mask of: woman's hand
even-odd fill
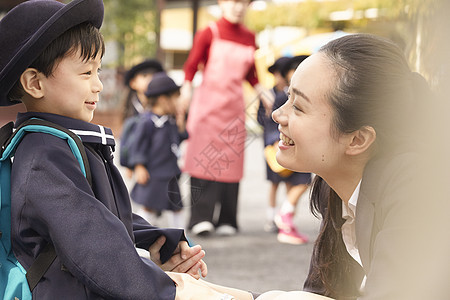
[[[331,298],[327,297],[316,294],[303,291],[293,291],[289,292],[277,291],[270,291],[260,295],[257,299],[258,300],[334,300]]]
[[[200,299],[217,300],[222,300],[223,293],[219,292],[212,288],[207,285],[204,281],[195,279],[185,274],[166,272],[169,277],[175,282],[176,286],[176,295],[175,300],[196,300]]]
[[[186,241],[180,241],[171,258],[166,263],[162,264],[160,258],[160,251],[166,240],[165,236],[161,236],[149,247],[150,256],[151,260],[165,271],[177,272],[182,273],[186,273],[196,279],[200,279],[200,273],[204,278],[207,274],[207,268],[206,263],[201,259],[205,256],[205,252],[199,244],[191,248]]]

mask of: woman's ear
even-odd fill
[[[22,74],[20,78],[20,81],[25,92],[33,97],[33,98],[38,99],[43,98],[44,94],[40,80],[42,73],[33,68],[27,68]]]
[[[364,126],[349,135],[350,141],[348,145],[345,153],[348,155],[358,155],[363,153],[367,151],[376,139],[376,132],[373,127],[369,126]]]

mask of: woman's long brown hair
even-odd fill
[[[364,34],[357,34],[343,37],[330,42],[319,50],[329,61],[330,69],[335,72],[336,86],[328,95],[333,114],[331,133],[336,135],[353,132],[365,126],[373,126],[377,135],[376,142],[377,156],[392,153],[411,146],[410,142],[415,140],[410,134],[417,134],[417,127],[411,121],[417,117],[417,113],[425,100],[420,97],[425,93],[419,93],[417,89],[427,90],[426,85],[422,77],[416,73],[412,73],[402,52],[394,43],[376,36]],[[348,253],[342,238],[341,228],[344,221],[342,217],[342,201],[333,189],[320,177],[316,175],[311,194],[311,209],[314,214],[323,218],[320,231],[314,246],[309,275],[305,283],[305,290],[313,291],[337,299],[353,299],[358,298],[362,268]]]

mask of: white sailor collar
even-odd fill
[[[47,113],[28,112],[26,113],[19,113],[16,120],[15,125],[17,127],[26,120],[34,117],[46,120],[55,123],[64,127],[70,130],[79,136],[82,142],[106,145],[114,147],[115,143],[114,137],[111,129],[104,126],[86,122],[79,120],[59,115]]]

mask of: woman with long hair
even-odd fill
[[[273,119],[279,124],[280,140],[277,160],[282,166],[295,171],[316,173],[316,177],[312,186],[311,205],[313,212],[322,218],[320,233],[315,243],[308,276],[304,285],[304,291],[295,293],[267,292],[256,299],[315,299],[313,295],[320,295],[336,299],[447,299],[445,279],[448,275],[448,243],[444,237],[449,228],[444,212],[448,212],[448,202],[429,193],[438,185],[429,171],[434,171],[428,151],[436,140],[431,137],[429,109],[433,104],[431,93],[424,78],[410,69],[403,53],[394,43],[374,35],[354,34],[331,41],[300,64],[291,80],[288,101],[273,113]],[[244,299],[243,296],[228,291],[237,299]]]

